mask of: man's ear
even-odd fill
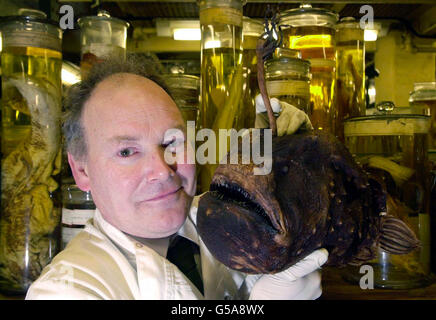
[[[68,151],[68,161],[77,186],[83,191],[90,191],[90,182],[88,174],[87,169],[86,161],[82,160],[76,160]]]

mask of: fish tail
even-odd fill
[[[400,219],[389,215],[385,215],[381,217],[381,227],[380,248],[388,253],[393,254],[406,254],[420,247],[420,242],[413,231],[407,226],[407,224]]]

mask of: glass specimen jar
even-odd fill
[[[265,75],[267,91],[270,98],[275,98],[288,103],[304,111],[309,115],[310,107],[310,63],[306,60],[299,59],[300,51],[282,48],[277,48],[272,59],[266,61],[265,66]]]
[[[62,248],[65,248],[71,239],[84,229],[86,223],[89,219],[93,218],[96,208],[91,195],[90,191],[85,192],[81,190],[74,184],[62,185],[62,201],[63,205],[62,210]]]
[[[243,61],[242,59],[244,80],[243,89],[243,100],[242,108],[239,108],[241,120],[241,127],[246,128],[253,128],[255,124],[256,109],[255,108],[255,96],[260,93],[257,77],[257,60],[256,51],[257,41],[264,32],[264,26],[262,22],[263,21],[251,19],[247,17],[243,17]]]
[[[319,8],[312,8],[311,5],[305,4],[298,8],[284,11],[280,19],[280,23],[283,33],[283,46],[301,51],[302,59],[310,61],[311,67],[311,71],[312,76],[310,85],[311,103],[309,114],[310,119],[315,129],[324,130],[331,133],[335,133],[335,122],[337,117],[337,113],[334,107],[334,94],[336,69],[335,46],[335,25],[338,19],[338,14],[328,10]]]
[[[242,36],[243,18],[242,11],[244,0],[199,0],[199,6],[200,10],[201,46],[201,99],[198,129],[208,128],[214,130],[217,138],[217,149],[212,158],[215,158],[215,163],[207,163],[199,166],[201,190],[205,191],[209,189],[209,185],[218,163],[228,150],[218,150],[219,143],[218,134],[218,129],[228,129],[233,128],[239,130],[244,126],[239,111],[242,106],[242,89],[244,83],[242,57]]]
[[[413,92],[410,93],[409,99],[409,103],[412,108],[416,110],[417,113],[423,114],[431,116],[431,125],[429,134],[430,136],[429,145],[429,149],[436,150],[436,82],[424,82],[420,83],[415,83]]]
[[[344,121],[345,144],[360,165],[386,188],[387,194],[387,214],[395,216],[403,220],[415,232],[421,243],[421,247],[405,255],[391,255],[380,249],[376,259],[367,263],[374,269],[374,286],[382,288],[405,289],[420,287],[429,284],[430,264],[430,223],[429,204],[430,200],[429,171],[427,151],[430,120],[428,116],[408,114],[385,114],[352,118]],[[346,279],[357,281],[363,276],[359,272],[359,268],[349,267],[344,275]]]
[[[33,10],[29,11],[21,10],[21,16],[6,17],[1,23],[3,49],[1,55],[2,85],[2,128],[1,137],[2,159],[0,235],[0,291],[9,294],[24,294],[29,286],[39,275],[43,267],[47,265],[58,251],[60,237],[59,230],[61,211],[60,199],[61,141],[60,119],[61,113],[61,75],[62,59],[61,48],[62,32],[56,24],[47,21],[44,13]]]
[[[81,29],[81,67],[82,79],[86,77],[90,69],[94,63],[101,61],[110,56],[125,58],[126,54],[127,34],[127,30],[129,26],[128,22],[115,18],[111,17],[108,12],[99,9],[97,16],[91,16],[83,17],[78,20],[78,23]]]
[[[337,127],[335,131],[340,140],[344,142],[343,125],[343,120],[353,117],[365,116],[366,112],[365,95],[365,59],[364,30],[360,28],[360,23],[350,16],[346,18],[342,18],[336,26],[336,41],[337,59],[336,82],[336,108],[338,116],[336,123]]]
[[[197,121],[197,117],[199,101],[199,91],[200,81],[197,76],[181,74],[169,74],[165,76],[165,80],[171,92],[176,103],[180,108],[185,121]]]

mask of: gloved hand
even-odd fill
[[[313,300],[318,298],[322,295],[321,282],[321,275],[318,269],[328,260],[328,251],[325,249],[320,249],[315,251],[302,260],[284,271],[274,274],[261,276],[255,283],[251,290],[249,300]]]
[[[273,111],[275,114],[281,112],[277,119],[277,132],[278,136],[287,135],[295,133],[298,129],[307,130],[312,130],[313,127],[307,114],[303,111],[283,101],[280,101],[275,98],[270,99],[270,100]],[[264,103],[262,98],[260,94],[255,98],[256,106],[256,117],[255,128],[265,128],[269,127],[269,122]]]
[[[256,110],[256,114],[267,112],[263,99],[260,93],[255,98]],[[276,98],[271,98],[270,101],[271,106],[274,113],[276,114],[280,112],[281,110],[280,101]]]

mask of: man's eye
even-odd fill
[[[128,157],[133,155],[134,154],[134,150],[129,148],[124,148],[126,149],[122,149],[119,153],[120,156],[123,157]]]

